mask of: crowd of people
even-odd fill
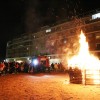
[[[36,66],[35,66],[31,63],[24,62],[20,63],[16,62],[0,62],[0,76],[3,75],[9,74],[24,73],[35,73],[44,72],[48,72],[49,73],[53,71],[54,72],[63,72],[65,70],[62,64],[60,63],[53,63],[48,67],[42,65]]]
[[[29,67],[29,66],[27,62],[22,63],[14,62],[0,62],[0,75],[8,74],[9,72],[9,74],[21,72],[26,72],[27,74]]]

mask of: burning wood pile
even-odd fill
[[[74,83],[81,84],[82,82],[82,74],[81,70],[76,67],[74,68],[70,67],[68,71],[70,79],[70,83]]]

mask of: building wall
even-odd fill
[[[83,18],[77,19],[73,19],[72,21],[63,23],[55,26],[49,27],[47,27],[47,29],[39,31],[40,32],[34,33],[30,33],[21,35],[20,37],[12,40],[7,43],[7,49],[6,58],[24,57],[26,57],[36,55],[45,54],[49,55],[56,54],[75,53],[77,53],[78,49],[79,48],[77,48],[79,44],[78,43],[78,37],[80,33],[81,28],[82,29],[86,36],[89,43],[90,51],[98,51],[96,50],[100,51],[100,19],[91,20],[91,16],[88,16]],[[98,53],[99,56],[99,52]],[[50,31],[47,31],[48,30]]]

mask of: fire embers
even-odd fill
[[[82,74],[81,70],[76,67],[74,68],[70,67],[68,71],[70,79],[70,83],[72,83],[81,84],[82,82]]]

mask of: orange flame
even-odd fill
[[[76,66],[81,69],[100,69],[100,63],[99,59],[92,54],[90,54],[89,49],[88,42],[86,42],[86,38],[82,31],[81,32],[79,42],[80,46],[78,54],[73,56],[72,58],[68,59],[68,66],[75,67]]]

